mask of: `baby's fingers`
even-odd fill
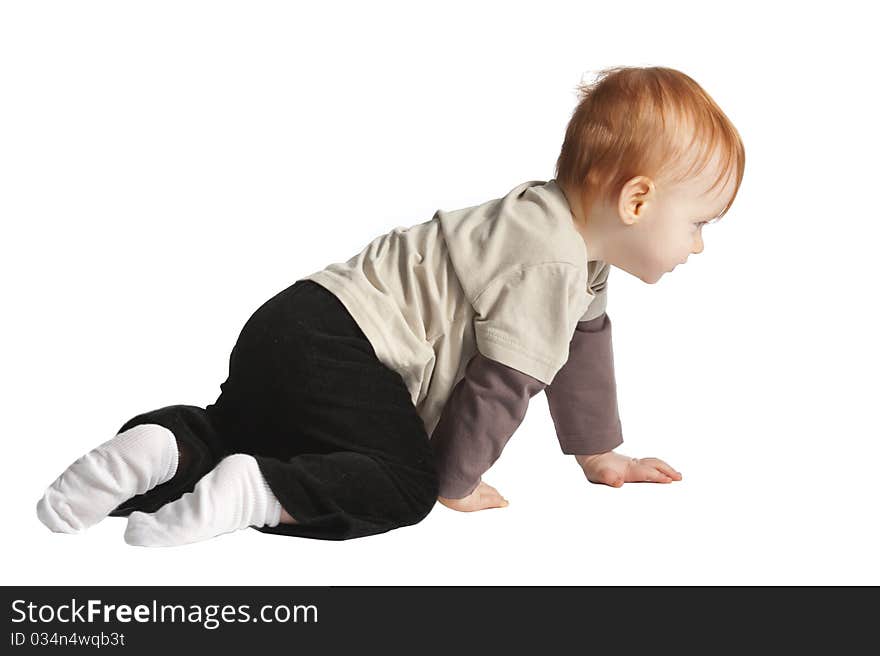
[[[668,483],[672,481],[672,478],[652,465],[639,460],[634,460],[633,466],[629,467],[627,482],[643,482]]]
[[[507,500],[493,487],[481,481],[475,489],[467,496],[459,499],[451,498],[438,497],[438,501],[450,508],[462,512],[472,512],[492,508],[506,507],[508,504]]]
[[[645,458],[641,459],[641,462],[651,465],[664,474],[673,480],[682,480],[682,474],[676,470],[661,459],[650,457],[652,458]]]
[[[495,507],[504,507],[508,505],[507,500],[502,496],[498,490],[482,481],[478,489],[480,493],[479,498],[479,509],[483,509]]]

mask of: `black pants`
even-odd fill
[[[429,439],[400,374],[380,362],[367,338],[338,298],[319,284],[306,280],[298,281],[263,304],[246,323],[231,353],[229,373],[216,402],[204,408],[188,405],[172,405],[139,415],[124,423],[118,433],[138,424],[155,423],[172,430],[186,456],[173,479],[121,504],[110,515],[126,516],[136,509],[150,513],[187,492],[226,455],[239,452],[253,455],[275,496],[298,523],[258,528],[260,532],[320,539],[342,540],[380,533],[421,521],[430,512],[437,498],[438,486]]]

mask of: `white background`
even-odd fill
[[[710,11],[704,2],[629,2],[619,8],[585,2],[303,3],[174,2],[4,2],[0,11],[0,215],[2,223],[3,502],[3,584],[407,584],[878,584],[878,273],[876,36],[856,4],[763,3]],[[696,78],[733,121],[744,139],[748,163],[738,199],[723,221],[704,229],[705,252],[651,286],[616,268],[608,286],[625,454],[662,457],[683,472],[684,481],[668,485],[628,484],[619,490],[587,483],[573,458],[560,453],[543,393],[535,397],[520,429],[485,479],[511,500],[508,508],[461,514],[439,504],[422,523],[366,538],[334,542],[239,531],[189,546],[150,549],[123,543],[124,518],[110,518],[80,535],[52,534],[37,518],[34,506],[48,484],[72,461],[109,437],[131,416],[173,403],[204,405],[216,400],[239,329],[254,310],[297,278],[353,255],[384,231],[429,220],[437,209],[457,209],[500,197],[523,180],[549,180],[580,82],[608,65],[670,65]]]

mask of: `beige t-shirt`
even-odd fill
[[[429,436],[433,433],[447,399],[476,351],[549,384],[568,358],[569,347],[577,322],[596,318],[606,310],[609,264],[599,261],[588,262],[587,246],[575,227],[568,203],[555,180],[523,182],[502,197],[474,206],[452,211],[437,210],[432,219],[407,228],[399,226],[371,241],[362,251],[345,262],[334,263],[305,277],[325,287],[340,299],[370,341],[380,361],[401,374]]]

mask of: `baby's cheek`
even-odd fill
[[[672,266],[671,262],[674,258],[674,256],[669,249],[658,249],[653,254],[650,265],[651,270],[661,274],[668,270]]]

